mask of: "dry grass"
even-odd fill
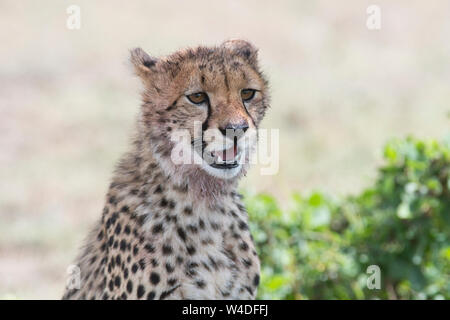
[[[67,2],[3,1],[0,5],[0,149],[0,298],[59,298],[64,286],[65,268],[75,256],[77,248],[92,222],[99,217],[110,173],[116,160],[125,149],[138,107],[138,81],[132,77],[126,62],[129,48],[140,46],[155,55],[168,53],[182,46],[197,44],[217,44],[229,37],[241,37],[251,40],[260,48],[260,58],[272,85],[273,103],[264,127],[280,129],[281,166],[278,176],[261,176],[256,167],[245,180],[242,186],[253,191],[270,191],[282,199],[293,190],[321,189],[336,193],[354,192],[366,184],[374,174],[382,145],[388,138],[412,133],[422,137],[442,137],[449,131],[450,73],[450,25],[448,1],[401,1],[376,1],[382,8],[382,30],[370,32],[365,26],[367,1],[346,1],[344,5],[335,1],[245,1],[128,1],[74,1],[82,9],[82,29],[74,32],[65,28]]]

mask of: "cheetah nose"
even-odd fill
[[[245,133],[249,127],[248,122],[244,120],[238,123],[229,123],[224,127],[220,127],[219,129],[221,133],[225,136],[226,136],[227,130],[234,130],[231,132],[234,132],[236,130],[241,130]]]

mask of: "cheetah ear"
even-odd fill
[[[130,51],[130,60],[134,66],[136,74],[142,78],[151,75],[155,66],[157,62],[157,59],[150,57],[145,51],[140,48],[135,48]]]
[[[249,42],[245,40],[239,39],[231,39],[222,43],[222,47],[224,47],[232,51],[246,60],[252,65],[255,66],[257,65],[257,49],[254,45]]]

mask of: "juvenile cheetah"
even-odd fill
[[[85,247],[75,264],[81,269],[80,288],[67,288],[62,299],[254,299],[259,282],[259,262],[248,226],[248,216],[237,191],[237,181],[248,169],[249,155],[257,140],[256,130],[264,115],[269,103],[267,82],[258,68],[256,48],[245,40],[229,40],[219,46],[184,49],[158,59],[149,56],[140,48],[131,51],[131,62],[144,87],[135,136],[131,150],[119,162],[108,191],[101,219],[89,236]],[[194,158],[204,160],[208,156],[213,160],[179,164],[172,159],[175,146],[183,146],[182,151],[191,151]],[[188,132],[192,138],[199,134],[200,139],[193,138],[187,143],[178,143],[172,138],[175,132]],[[212,132],[215,139],[204,138]]]

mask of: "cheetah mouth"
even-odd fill
[[[229,148],[224,150],[216,151],[211,152],[211,157],[213,160],[213,162],[209,163],[210,166],[217,169],[231,169],[235,168],[239,166],[238,160],[240,155],[238,152],[237,144],[234,144],[233,146]]]

